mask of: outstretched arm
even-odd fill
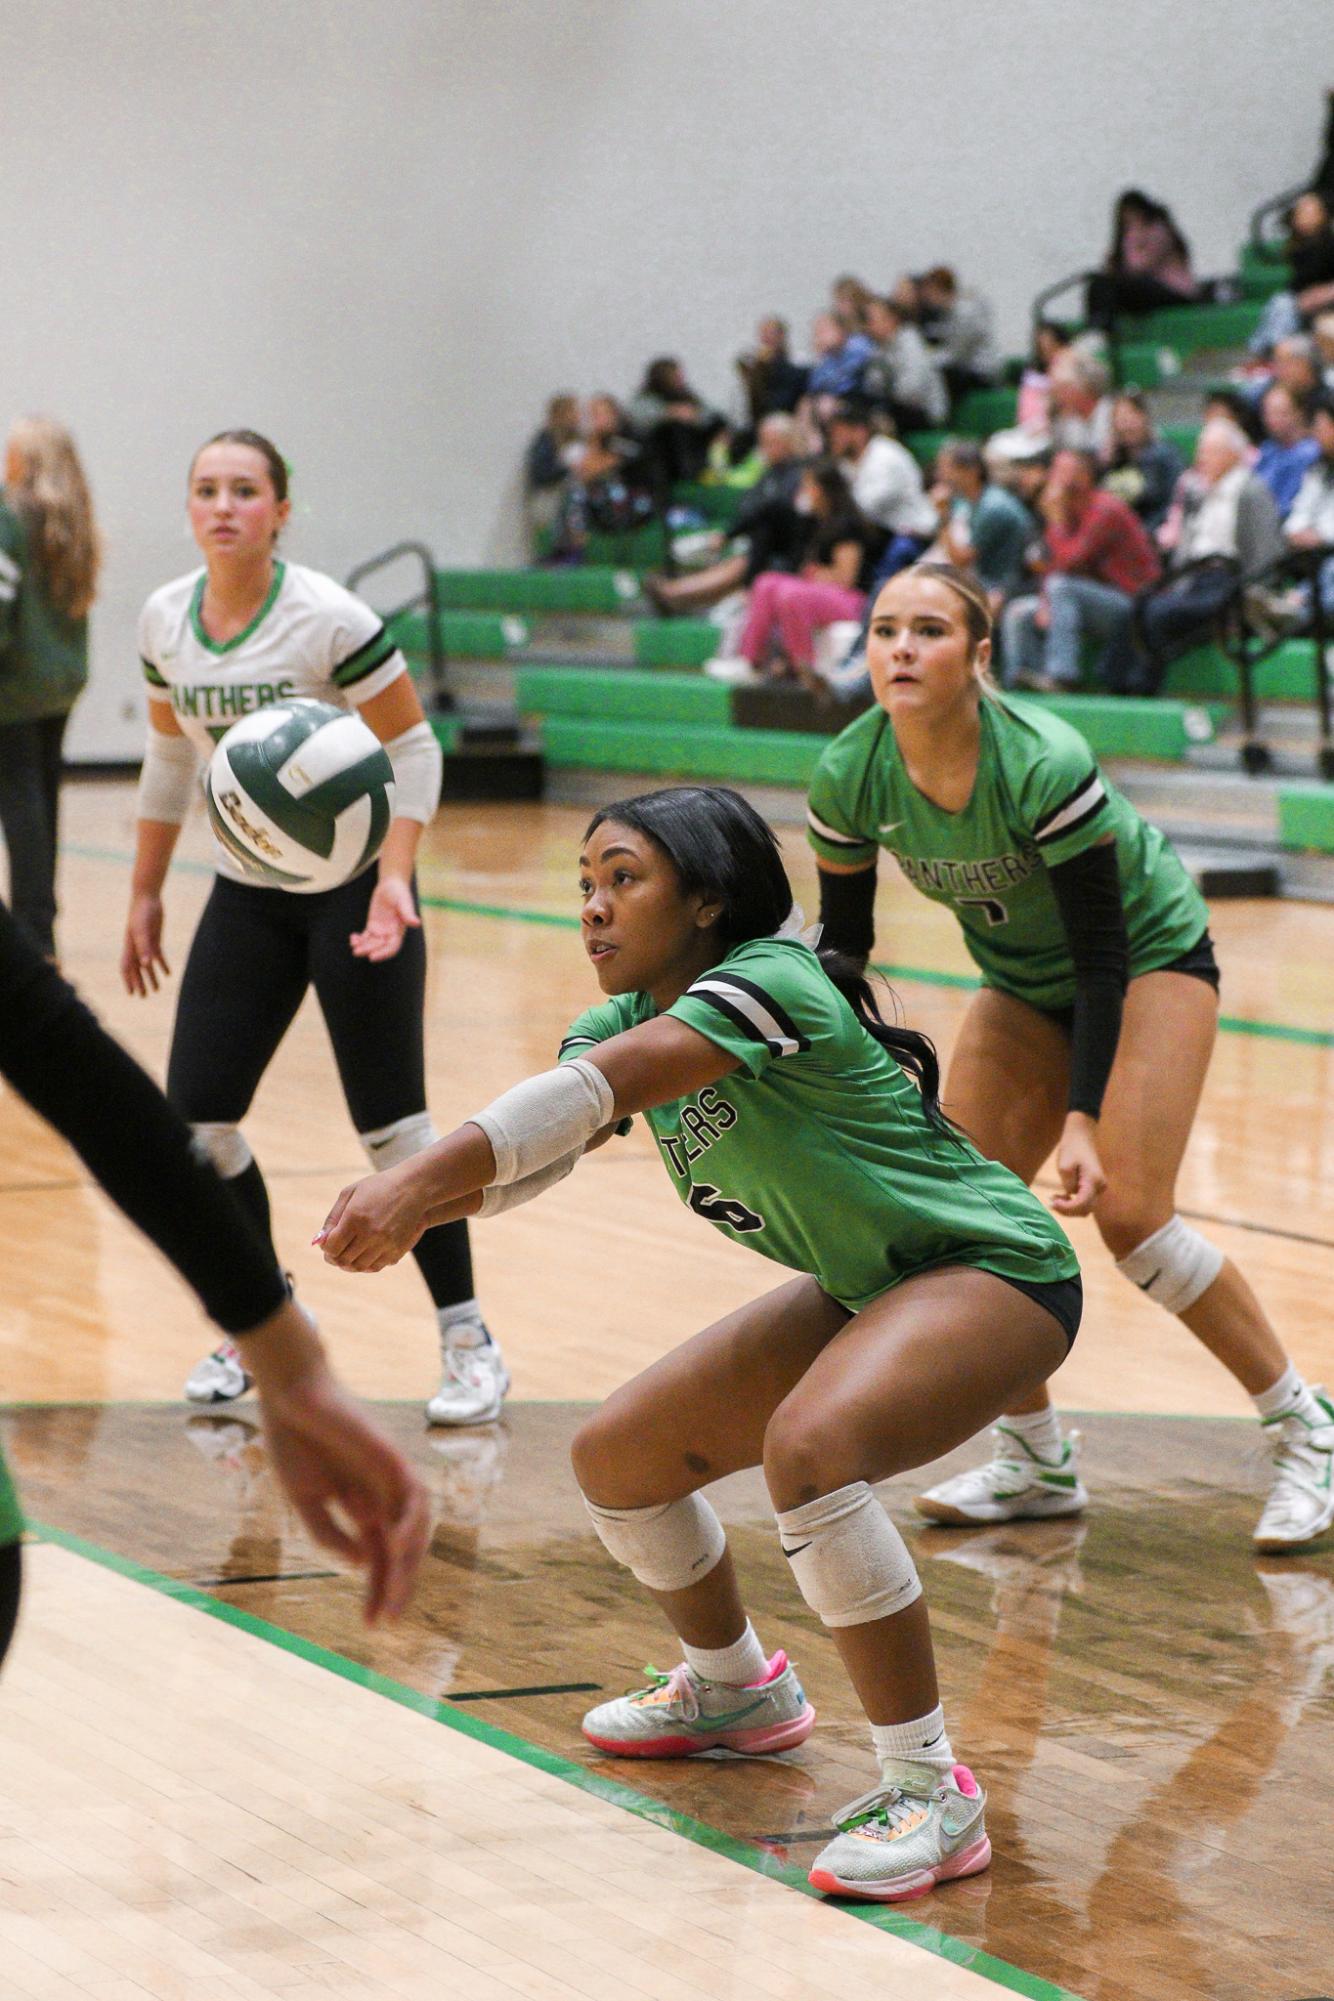
[[[548,1169],[603,1142],[622,1117],[691,1095],[739,1067],[737,1059],[682,1022],[666,1014],[611,1038],[575,1061],[528,1080],[412,1159],[342,1190],[316,1238],[328,1261],[350,1271],[375,1272],[405,1256],[428,1226],[481,1211],[485,1191],[497,1183],[516,1189],[525,1179],[549,1185]],[[571,1073],[592,1070],[584,1091]]]

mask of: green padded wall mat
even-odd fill
[[[637,664],[643,667],[698,667],[719,653],[722,637],[720,629],[707,620],[680,618],[636,621],[634,627],[634,655]]]
[[[521,712],[552,716],[662,723],[715,724],[727,725],[730,721],[730,690],[723,684],[695,674],[635,671],[631,669],[602,671],[558,666],[521,668],[515,676],[515,702]]]
[[[1212,740],[1216,719],[1205,707],[1158,699],[1096,695],[1044,696],[1011,695],[1007,698],[1019,704],[1032,703],[1059,715],[1082,733],[1096,757],[1126,756],[1177,762],[1183,761],[1190,744]]]
[[[607,567],[587,566],[547,569],[444,570],[437,572],[442,604],[449,610],[478,610],[535,614],[583,613],[588,614],[613,614],[626,611],[638,602],[638,579],[631,570]]]
[[[1334,855],[1334,785],[1314,785],[1301,788],[1280,788],[1278,801],[1280,842],[1283,848],[1291,850],[1315,850]]]

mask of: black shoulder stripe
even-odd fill
[[[721,984],[735,987],[765,1008],[786,1037],[796,1044],[799,1050],[805,1052],[810,1046],[809,1039],[803,1036],[789,1015],[770,993],[756,982],[737,974],[729,969],[724,972],[714,971],[709,977]]]
[[[778,1053],[773,1042],[760,1027],[738,1008],[717,993],[696,993],[691,989],[692,997],[706,1003],[749,1039],[769,1048],[773,1053]]]
[[[340,689],[353,685],[384,663],[397,649],[397,644],[382,623],[364,643],[331,669],[331,678]]]
[[[1057,819],[1077,801],[1099,777],[1098,768],[1092,767],[1065,797],[1036,821],[1033,832],[1039,837],[1050,823]]]

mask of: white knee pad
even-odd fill
[[[721,1558],[727,1545],[723,1528],[710,1504],[697,1493],[667,1504],[627,1510],[605,1508],[582,1497],[597,1534],[610,1554],[650,1590],[672,1592],[684,1589],[708,1575]]]
[[[1224,1262],[1224,1254],[1182,1218],[1177,1215],[1117,1263],[1117,1270],[1170,1313],[1178,1314],[1192,1306],[1217,1278]]]
[[[424,1110],[373,1131],[358,1134],[371,1166],[378,1171],[404,1163],[435,1142],[439,1136],[429,1112]]]
[[[193,1123],[192,1129],[196,1151],[208,1160],[222,1179],[230,1179],[239,1176],[252,1164],[253,1156],[246,1140],[236,1125],[227,1123]]]
[[[841,1628],[888,1617],[909,1607],[921,1594],[921,1583],[905,1543],[866,1483],[858,1481],[777,1516],[781,1544],[804,1600],[829,1628]]]

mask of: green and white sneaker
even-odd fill
[[[599,1749],[618,1757],[684,1758],[719,1747],[750,1755],[789,1749],[803,1742],[813,1728],[815,1712],[781,1649],[769,1660],[763,1680],[743,1686],[699,1678],[685,1661],[667,1675],[647,1667],[650,1683],[643,1688],[594,1708],[583,1718],[583,1734]]]
[[[993,1457],[986,1464],[939,1483],[913,1501],[918,1512],[929,1519],[947,1524],[962,1525],[1065,1516],[1080,1513],[1088,1504],[1088,1494],[1077,1473],[1079,1432],[1073,1431],[1063,1440],[1059,1459],[1051,1463],[1033,1452],[1025,1440],[1002,1422],[992,1428]]]
[[[1315,1540],[1334,1524],[1334,1403],[1323,1386],[1314,1386],[1311,1393],[1325,1420],[1314,1426],[1298,1413],[1281,1414],[1261,1420],[1276,1468],[1273,1487],[1253,1536],[1255,1548],[1268,1552],[1291,1550]]]
[[[881,1902],[895,1902],[919,1897],[943,1881],[980,1873],[991,1863],[991,1847],[984,1825],[985,1795],[968,1768],[956,1763],[946,1775],[934,1767],[905,1761],[886,1768],[883,1783],[833,1815],[837,1836],[820,1852],[808,1876],[811,1885],[825,1894]]]

